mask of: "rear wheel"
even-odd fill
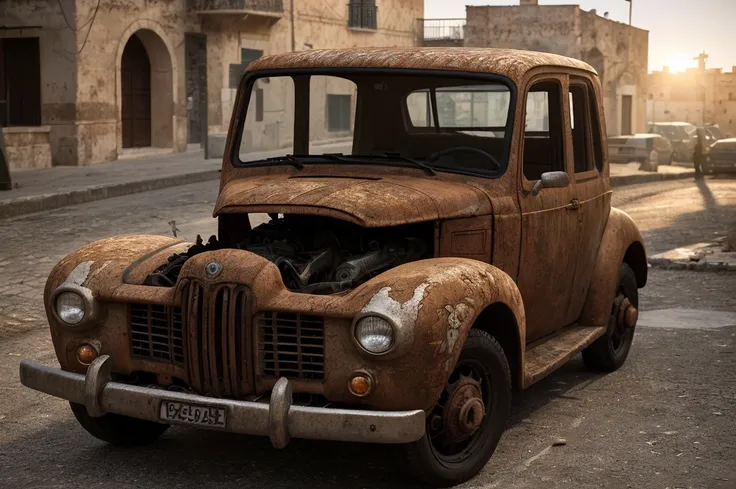
[[[490,335],[482,330],[472,329],[455,367],[437,404],[427,418],[426,434],[422,439],[404,447],[410,468],[416,477],[435,487],[448,487],[462,483],[474,477],[486,464],[492,455],[505,429],[511,402],[511,383],[510,370],[506,356],[499,343]]]
[[[89,415],[85,406],[70,402],[71,409],[79,424],[91,435],[103,441],[120,446],[135,446],[153,442],[168,429],[169,425],[129,417],[112,413],[106,414],[100,417],[93,417]]]
[[[638,289],[636,279],[633,271],[628,264],[622,264],[619,276],[619,283],[610,318],[608,328],[605,334],[599,338],[582,352],[584,363],[591,370],[603,372],[613,372],[622,366],[628,356],[633,340],[636,322],[638,318]]]

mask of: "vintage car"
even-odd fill
[[[19,371],[23,385],[69,401],[79,423],[93,436],[113,444],[130,445],[152,441],[173,424],[270,437],[273,447],[283,448],[292,437],[398,445],[417,476],[438,487],[468,481],[486,465],[505,430],[513,389],[526,389],[581,352],[586,365],[595,371],[614,372],[628,358],[638,317],[638,290],[648,282],[644,239],[629,215],[612,207],[601,86],[595,70],[586,63],[556,55],[509,50],[396,48],[307,51],[264,57],[250,65],[241,82],[231,122],[215,211],[219,235],[192,243],[164,236],[124,235],[92,243],[65,257],[51,272],[43,296],[60,369],[23,360]]]
[[[704,173],[731,173],[736,172],[736,138],[730,138],[728,139],[722,139],[716,142],[709,148],[706,160],[703,166]]]
[[[669,140],[673,147],[675,161],[692,162],[696,141],[697,126],[687,122],[662,122],[660,123],[649,123],[649,133],[661,135]],[[713,136],[711,135],[710,131],[706,131],[706,138],[707,142],[714,142]]]
[[[661,164],[672,164],[673,160],[673,148],[671,143],[665,138],[657,134],[638,134],[630,136],[621,136],[608,138],[609,161],[612,163],[619,163],[640,162],[642,170],[656,172]]]

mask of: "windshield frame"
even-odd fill
[[[249,71],[242,76],[239,86],[240,95],[235,105],[231,127],[235,132],[230,152],[230,159],[232,168],[243,169],[280,165],[285,163],[263,160],[244,162],[240,159],[240,151],[248,109],[256,80],[270,77],[329,76],[350,79],[349,75],[357,74],[371,76],[379,75],[427,77],[498,83],[507,87],[510,94],[509,107],[507,117],[507,130],[504,136],[503,153],[503,160],[498,170],[483,171],[470,169],[431,166],[437,172],[450,173],[490,179],[496,179],[505,175],[509,167],[515,128],[518,94],[518,87],[511,78],[502,75],[448,70],[372,68],[289,68]],[[291,152],[284,155],[303,157],[318,161],[304,161],[308,165],[334,165],[336,161],[316,155],[293,155],[294,145]],[[398,158],[394,161],[386,160],[375,164],[400,168],[417,168]],[[355,165],[366,164],[356,157]],[[354,163],[338,163],[347,166]],[[295,116],[295,126],[297,121]]]

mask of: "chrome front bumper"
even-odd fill
[[[292,405],[292,389],[288,380],[281,377],[272,391],[269,403],[230,400],[125,384],[111,381],[112,358],[104,354],[93,362],[85,375],[68,372],[25,360],[20,363],[20,380],[24,386],[83,405],[91,416],[100,417],[108,412],[161,423],[160,408],[163,401],[182,402],[224,408],[227,414],[225,431],[251,435],[269,436],[274,447],[283,449],[292,437],[299,438],[389,444],[409,443],[421,439],[425,432],[425,414],[423,410],[403,411],[375,411],[322,408]]]

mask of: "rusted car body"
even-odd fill
[[[65,257],[51,272],[44,294],[52,338],[61,370],[22,361],[20,375],[24,385],[71,401],[83,426],[113,414],[159,424],[193,424],[233,432],[269,436],[276,447],[284,447],[292,437],[398,444],[415,447],[413,458],[432,457],[427,433],[438,428],[449,433],[442,457],[451,457],[453,443],[473,447],[478,433],[492,426],[462,467],[449,460],[434,473],[419,461],[426,479],[441,486],[469,479],[486,463],[503,431],[511,387],[526,389],[583,350],[610,346],[610,338],[617,335],[625,351],[608,367],[587,354],[602,371],[618,368],[628,352],[637,316],[635,292],[647,283],[647,263],[643,238],[628,215],[612,207],[600,84],[594,69],[582,62],[550,54],[488,49],[370,49],[293,53],[263,58],[248,66],[235,103],[214,216],[219,219],[218,238],[206,244],[159,236],[120,236],[92,243]],[[294,127],[293,156],[254,162],[240,162],[241,138],[256,80],[294,79]],[[357,85],[353,155],[309,156],[309,98],[299,81],[320,74],[347,77]],[[470,127],[439,129],[436,92],[480,85],[486,99],[508,107],[503,127]],[[307,265],[274,251],[285,229],[306,239],[331,233],[343,241],[338,251],[303,245],[309,257]],[[501,360],[485,369],[483,355],[473,357],[480,375],[462,373],[449,383],[472,342]],[[414,129],[403,101],[418,89],[427,98],[427,127]],[[492,173],[456,166],[476,156],[473,144],[487,154]],[[530,131],[531,98],[546,104],[539,131]],[[368,236],[358,255],[342,252],[350,235]],[[321,282],[307,276],[328,255],[337,268],[321,267]],[[269,212],[271,222],[255,228],[248,216]],[[623,269],[634,282],[633,291],[621,285]],[[362,274],[369,257],[382,263]],[[491,373],[497,390],[486,391]],[[254,242],[256,234],[277,237]]]

